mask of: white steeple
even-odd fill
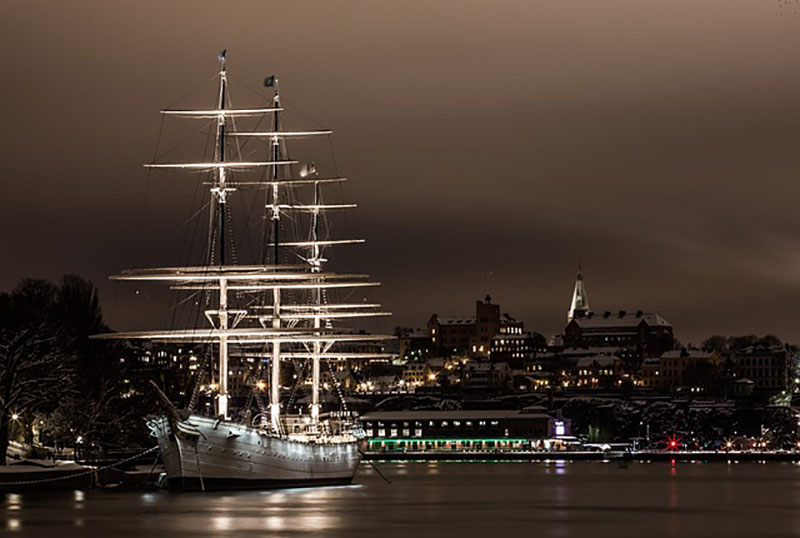
[[[590,308],[586,291],[583,282],[580,264],[579,262],[578,267],[577,276],[570,308],[567,314],[567,320],[568,324],[574,317],[581,317],[589,312]]]

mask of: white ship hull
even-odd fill
[[[350,484],[353,479],[361,458],[356,439],[337,442],[311,442],[272,436],[253,428],[237,423],[193,415],[188,420],[180,423],[175,433],[166,417],[151,422],[151,427],[157,438],[170,489],[178,490],[257,489]]]

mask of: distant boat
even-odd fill
[[[217,380],[209,385],[216,393],[213,417],[177,408],[159,391],[166,413],[148,424],[158,441],[169,487],[177,490],[261,488],[350,484],[362,457],[358,446],[363,435],[357,422],[349,414],[322,413],[320,403],[321,362],[366,359],[383,354],[357,347],[391,338],[335,326],[340,319],[388,315],[375,303],[335,300],[337,290],[352,291],[377,284],[361,274],[343,274],[326,271],[325,251],[335,246],[363,242],[357,239],[328,237],[328,214],[356,205],[326,203],[326,187],[339,185],[346,178],[320,175],[313,164],[303,164],[288,157],[287,140],[332,135],[330,130],[285,131],[282,127],[278,78],[267,77],[268,106],[230,108],[225,54],[221,55],[216,107],[206,110],[163,110],[163,115],[212,122],[216,152],[210,162],[152,163],[149,168],[207,173],[209,220],[205,258],[200,265],[128,270],[111,278],[118,280],[167,282],[173,289],[198,294],[198,319],[207,319],[208,325],[103,335],[99,338],[143,339],[152,341],[208,344],[216,350]],[[262,223],[250,238],[261,243],[261,256],[244,264],[230,258],[235,249],[229,223],[233,216],[228,201],[235,196],[250,197],[248,202],[267,209]],[[290,415],[282,411],[280,397],[280,367],[283,360],[311,364],[311,401],[307,414]],[[249,406],[234,419],[230,404],[229,381],[231,361],[237,358],[254,360],[257,366],[268,360],[269,377],[261,380],[258,367],[251,374],[253,395],[261,411],[251,418]],[[242,157],[238,141],[250,139],[267,141],[264,159]],[[258,130],[240,130],[243,118],[262,119],[269,128]],[[260,391],[269,391],[269,407],[261,402]]]

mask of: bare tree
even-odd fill
[[[0,452],[4,464],[9,442],[9,433],[12,417],[18,411],[30,413],[54,407],[58,402],[72,391],[73,373],[72,360],[59,346],[55,335],[49,334],[46,327],[41,326],[32,329],[0,330]]]

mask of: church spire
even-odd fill
[[[581,317],[588,313],[590,309],[588,298],[583,282],[580,263],[578,263],[578,269],[571,305],[567,315],[567,320],[568,324],[574,317]]]

